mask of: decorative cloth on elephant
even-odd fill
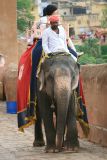
[[[25,53],[23,53],[20,59],[18,67],[18,72],[17,89],[17,109],[18,127],[20,131],[23,131],[23,128],[27,127],[33,123],[34,123],[35,115],[34,108],[31,108],[29,105],[30,101],[29,96],[30,80],[31,72],[31,56],[32,50],[34,47],[34,46],[33,44],[30,48],[25,51]]]
[[[87,137],[88,137],[90,129],[88,121],[87,112],[85,101],[84,92],[83,94],[82,79],[80,75],[79,77],[79,82],[76,92],[77,90],[77,104],[78,106],[77,119],[78,120],[81,127],[86,138]]]

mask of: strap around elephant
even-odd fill
[[[49,53],[48,56],[50,58],[54,56],[64,55],[63,56],[65,55],[70,56],[70,54],[66,52],[51,52],[53,53]]]

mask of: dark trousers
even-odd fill
[[[77,59],[77,54],[74,50],[69,47],[68,48],[69,52],[75,56]]]

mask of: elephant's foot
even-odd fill
[[[65,153],[78,153],[79,151],[79,147],[65,147],[64,150]]]
[[[45,146],[45,144],[44,140],[34,140],[33,145],[33,147],[40,147]]]
[[[52,147],[48,147],[48,145],[45,149],[45,153],[56,153],[61,152],[61,150],[55,147],[56,146]]]

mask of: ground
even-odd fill
[[[44,153],[44,147],[38,148],[34,148],[32,144],[34,139],[33,128],[33,126],[28,129],[25,130],[25,133],[22,133],[18,131],[17,124],[17,118],[16,114],[7,114],[6,111],[6,106],[5,102],[0,102],[0,160],[69,160],[106,160],[107,158],[107,148],[104,148],[98,145],[96,145],[87,141],[88,140],[80,140],[80,149],[79,153],[63,153],[65,152],[59,153]]]

